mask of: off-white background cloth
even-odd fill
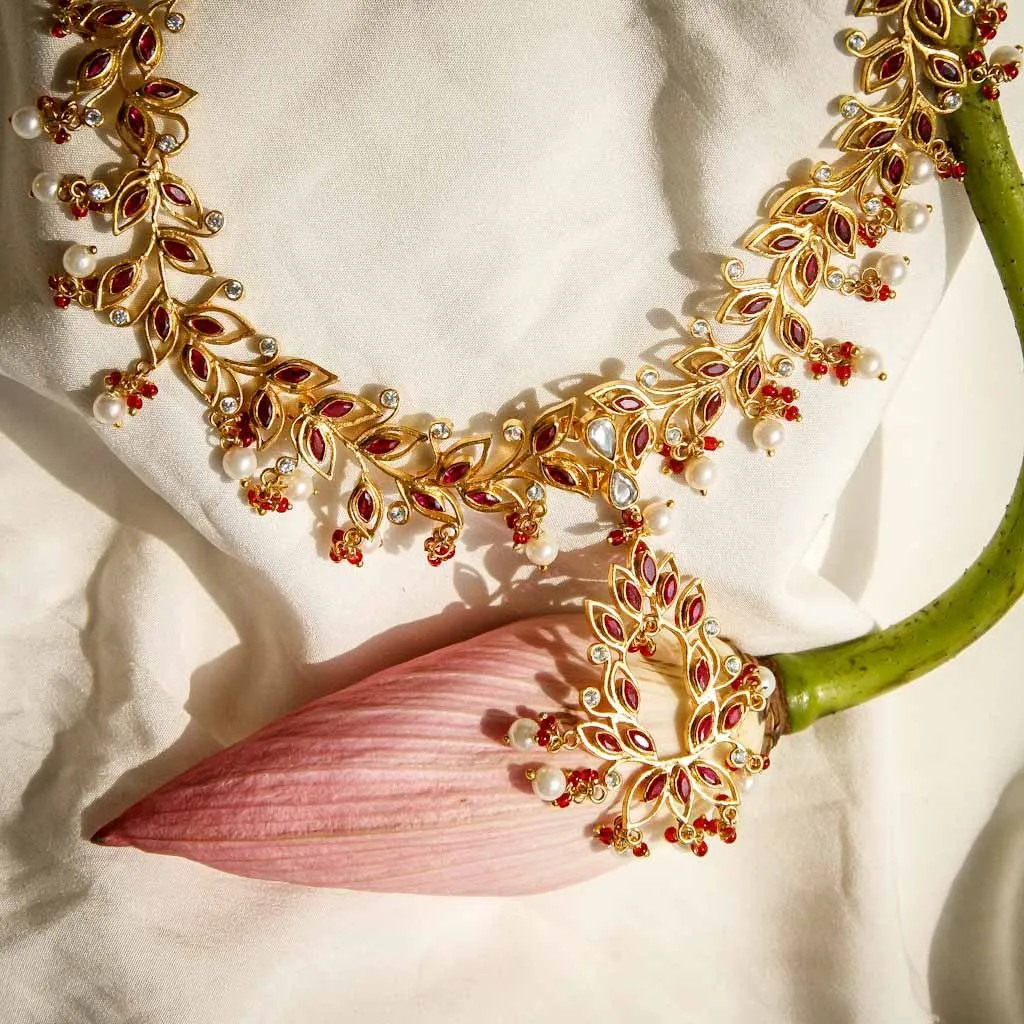
[[[474,522],[455,568],[428,570],[415,537],[374,550],[360,573],[324,561],[330,494],[313,510],[256,520],[216,470],[197,400],[168,372],[157,400],[124,431],[97,430],[87,415],[100,370],[135,358],[134,340],[80,312],[55,315],[44,282],[67,242],[97,236],[23,197],[40,167],[88,171],[110,155],[82,137],[61,148],[2,140],[2,444],[0,684],[3,915],[0,921],[0,1021],[13,1022],[608,1021],[628,1019],[800,1022],[1021,1021],[1023,798],[1020,610],[968,653],[916,686],[785,742],[771,773],[751,791],[740,842],[701,861],[663,854],[576,889],[522,900],[462,900],[307,890],[227,877],[187,862],[89,846],[81,836],[161,781],[290,708],[385,665],[516,617],[558,607],[600,572],[589,546],[609,525],[575,499],[556,500],[551,522],[567,551],[540,581],[503,551],[504,528]],[[218,269],[247,283],[246,314],[287,349],[322,361],[354,384],[397,385],[407,407],[480,428],[496,410],[534,409],[565,389],[666,355],[665,309],[697,313],[719,258],[753,222],[764,194],[827,138],[830,101],[851,87],[852,63],[836,47],[845,5],[817,0],[314,5],[234,1],[184,6],[191,24],[169,47],[163,71],[201,91],[188,112],[194,141],[175,166],[229,222],[209,251]],[[994,528],[1020,459],[1020,361],[1000,291],[954,186],[916,190],[943,210],[927,236],[897,240],[914,265],[895,305],[817,302],[817,332],[875,344],[886,353],[890,383],[803,387],[804,420],[773,461],[754,456],[739,429],[726,426],[720,483],[704,502],[650,473],[646,491],[678,498],[679,526],[672,542],[686,566],[708,578],[716,614],[751,651],[798,648],[848,637],[912,610],[957,576]],[[0,7],[4,106],[11,109],[47,88],[60,47],[38,32],[39,8],[5,0]]]

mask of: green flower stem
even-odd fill
[[[998,530],[979,557],[950,588],[925,607],[896,624],[852,641],[797,654],[779,654],[768,660],[779,673],[788,712],[790,733],[804,729],[824,716],[862,704],[943,664],[985,633],[1013,606],[1024,590],[1024,464]],[[1024,183],[998,104],[984,100],[977,89],[967,89],[961,109],[947,118],[952,149],[967,164],[966,190],[998,270],[1021,340],[1024,346]]]

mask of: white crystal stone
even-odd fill
[[[820,184],[826,183],[832,179],[833,173],[832,168],[826,165],[822,165],[815,169],[813,176],[814,181]]]
[[[596,664],[602,664],[608,661],[609,657],[609,651],[607,647],[601,644],[593,644],[589,650],[589,656],[592,662]]]
[[[839,288],[843,284],[844,276],[841,271],[834,269],[829,271],[826,277],[826,282],[829,287],[835,289]]]
[[[733,676],[739,673],[742,667],[742,662],[741,658],[735,655],[731,655],[726,659],[724,667],[729,674]]]
[[[210,210],[205,217],[205,222],[208,228],[212,231],[217,232],[221,230],[225,223],[225,217],[222,212],[215,210]]]
[[[109,314],[109,318],[112,324],[116,326],[124,326],[128,324],[130,320],[130,313],[125,307],[114,307]]]
[[[242,480],[251,476],[256,472],[258,464],[256,453],[251,449],[237,445],[233,445],[225,450],[222,460],[223,470],[228,477],[235,480]]]
[[[90,276],[96,268],[97,261],[94,247],[75,244],[64,251],[62,261],[64,269],[72,277],[83,278]]]
[[[445,440],[451,436],[451,429],[447,424],[439,421],[431,424],[429,430],[431,437],[441,440]]]
[[[174,33],[178,32],[183,28],[185,21],[184,16],[177,12],[170,12],[165,19],[165,25],[170,32]]]
[[[616,770],[612,769],[605,774],[604,781],[609,788],[616,788],[622,783],[621,775]]]
[[[37,200],[47,203],[57,202],[61,181],[58,176],[47,172],[41,172],[34,177],[31,186],[31,193]]]
[[[844,118],[851,119],[857,116],[861,109],[860,104],[853,100],[849,100],[844,102],[841,108],[841,113]]]
[[[876,215],[880,210],[882,205],[880,200],[876,197],[870,197],[865,201],[864,206],[865,211],[870,215]]]
[[[390,506],[387,513],[388,520],[397,525],[405,524],[409,517],[409,507],[402,503],[395,503]]]
[[[98,109],[91,107],[87,107],[84,111],[82,116],[85,124],[91,127],[98,127],[103,121],[103,115]]]
[[[958,0],[956,7],[957,10],[961,15],[968,16],[974,13],[976,9],[974,0]]]
[[[744,271],[744,265],[738,260],[730,260],[726,266],[726,275],[730,281],[734,281],[740,278]]]
[[[666,441],[671,445],[677,445],[683,440],[683,433],[681,429],[677,427],[671,427],[665,432]]]
[[[295,459],[290,456],[281,456],[276,463],[276,468],[277,472],[283,475],[291,474],[296,468],[297,464]]]
[[[753,438],[755,445],[765,451],[774,451],[783,443],[785,436],[785,431],[781,422],[777,419],[765,417],[757,420],[753,428]]]
[[[617,509],[624,509],[635,503],[639,495],[638,487],[631,477],[618,470],[613,470],[610,477],[608,491],[610,503]]]
[[[583,704],[588,708],[594,708],[600,703],[601,695],[597,688],[589,687],[583,691],[581,698]]]
[[[927,154],[916,150],[909,156],[907,174],[908,180],[914,184],[922,184],[932,179],[935,172],[935,163]]]
[[[380,403],[387,408],[396,408],[399,404],[399,397],[398,392],[393,389],[385,389],[380,396]]]
[[[93,414],[96,420],[107,425],[113,425],[121,422],[127,414],[127,408],[125,400],[121,397],[107,392],[103,392],[97,396],[93,404]]]
[[[514,749],[526,752],[537,748],[536,738],[539,731],[539,725],[535,720],[527,718],[520,718],[515,720],[509,728],[507,735],[510,744]]]
[[[641,374],[640,383],[646,388],[651,388],[657,384],[659,377],[658,372],[651,370],[647,370]]]
[[[175,136],[168,134],[162,134],[156,141],[156,148],[163,153],[169,153],[174,151],[178,146],[178,141]]]
[[[33,139],[40,136],[43,129],[41,116],[37,108],[26,106],[15,111],[10,118],[11,127],[15,134],[24,139]]]
[[[953,111],[958,109],[961,105],[962,99],[959,93],[952,91],[945,91],[939,97],[942,108],[948,111]]]
[[[226,283],[224,287],[224,292],[227,297],[232,300],[238,300],[242,295],[244,290],[240,281],[232,280]]]
[[[240,404],[239,400],[235,397],[231,396],[227,396],[222,398],[219,404],[220,410],[227,415],[231,415],[238,411]]]
[[[104,182],[94,182],[89,187],[87,191],[88,197],[92,202],[99,203],[106,202],[110,197],[110,193],[108,188]]]
[[[747,751],[741,747],[736,747],[729,753],[729,760],[732,765],[736,767],[741,767],[746,764],[748,757]]]
[[[690,331],[693,336],[699,338],[703,338],[708,336],[710,332],[710,325],[707,320],[699,319],[693,322],[690,327]]]
[[[707,636],[714,638],[720,634],[720,624],[716,619],[710,618],[705,620],[704,625],[704,630]]]
[[[846,44],[849,49],[855,52],[861,51],[866,44],[866,38],[863,33],[856,31],[850,31],[846,38]]]
[[[777,684],[777,679],[773,672],[765,666],[761,665],[758,669],[758,673],[761,691],[767,696],[771,695],[775,691]]]
[[[615,427],[611,420],[605,417],[593,420],[587,425],[586,432],[587,438],[593,449],[601,455],[610,460],[614,458],[616,451],[616,438]]]
[[[560,769],[548,765],[538,768],[532,782],[532,787],[535,794],[543,800],[550,802],[557,800],[565,791],[567,783],[564,772]]]
[[[781,376],[787,377],[793,374],[795,367],[793,361],[787,358],[781,358],[776,364],[776,372]]]
[[[883,361],[881,355],[877,350],[870,348],[861,348],[856,357],[856,367],[859,374],[869,378],[878,378],[883,372]]]
[[[545,496],[544,488],[539,483],[533,483],[528,488],[526,493],[529,500],[535,502],[543,500]]]
[[[506,441],[512,443],[522,440],[524,433],[522,428],[514,423],[505,427],[503,432],[503,436]]]
[[[275,338],[269,337],[260,338],[258,345],[260,353],[266,357],[271,357],[275,356],[278,350],[278,344]]]

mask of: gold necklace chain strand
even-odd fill
[[[896,231],[921,231],[929,219],[929,207],[901,199],[907,187],[932,177],[962,179],[965,170],[937,135],[938,117],[959,107],[961,89],[975,84],[995,99],[999,84],[1017,75],[1020,54],[974,50],[964,58],[947,46],[954,18],[973,17],[982,38],[989,41],[1005,16],[1005,4],[981,0],[859,0],[854,14],[878,18],[874,39],[856,29],[845,36],[846,49],[860,61],[860,97],[841,97],[840,158],[819,164],[772,203],[768,217],[742,242],[746,251],[768,264],[764,276],[749,276],[741,260],[727,259],[721,269],[726,294],[713,320],[693,319],[668,375],[643,365],[632,380],[611,380],[542,410],[531,423],[509,418],[493,435],[454,436],[451,422],[439,419],[423,430],[398,417],[399,393],[390,387],[369,399],[309,359],[288,355],[233,308],[244,293],[240,282],[215,276],[205,242],[223,228],[224,214],[204,207],[192,186],[169,168],[190,136],[183,110],[197,95],[189,86],[158,74],[168,39],[186,26],[175,0],[136,6],[121,0],[80,3],[67,0],[56,5],[53,36],[77,35],[90,46],[80,61],[72,94],[66,101],[47,95],[11,116],[13,130],[27,138],[44,134],[61,145],[82,128],[104,129],[110,122],[133,167],[116,181],[79,175],[37,174],[31,191],[41,201],[64,203],[75,219],[101,214],[115,234],[143,235],[142,255],[116,258],[100,268],[93,245],[71,245],[49,283],[57,307],[83,306],[142,336],[147,354],[125,371],[110,371],[93,408],[97,420],[118,427],[158,394],[153,371],[172,360],[207,405],[223,451],[223,468],[257,513],[285,512],[312,493],[313,473],[330,480],[346,456],[360,471],[347,500],[347,520],[332,535],[331,558],[362,565],[362,547],[385,527],[425,518],[433,529],[424,546],[432,565],[452,558],[467,510],[504,515],[515,546],[541,567],[556,557],[557,546],[542,530],[548,488],[605,497],[623,521],[608,537],[615,545],[629,542],[645,522],[664,525],[664,503],[641,511],[637,470],[652,455],[702,493],[715,477],[711,455],[723,443],[711,432],[730,403],[752,422],[754,444],[771,454],[800,415],[797,389],[784,382],[802,361],[809,376],[847,384],[854,374],[884,378],[880,356],[874,350],[816,338],[805,311],[822,288],[868,301],[889,301],[907,272],[904,259],[889,254],[867,269],[844,272],[835,265]],[[166,273],[171,269],[209,281],[194,301],[174,298]],[[735,340],[720,339],[718,327],[731,327]]]

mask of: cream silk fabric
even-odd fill
[[[1021,615],[931,682],[786,742],[770,775],[752,791],[740,843],[701,862],[663,854],[575,890],[522,900],[458,900],[305,890],[223,876],[192,863],[91,847],[81,835],[195,760],[307,700],[392,663],[512,619],[562,607],[603,574],[600,511],[555,496],[550,524],[565,549],[551,573],[539,578],[508,553],[502,525],[473,521],[454,564],[430,570],[417,535],[395,534],[358,573],[322,557],[338,502],[328,487],[308,510],[257,520],[217,470],[197,399],[168,371],[157,399],[123,431],[96,429],[88,414],[100,371],[136,358],[135,340],[81,312],[55,313],[44,280],[75,238],[118,252],[114,241],[24,198],[36,169],[90,171],[110,154],[84,136],[65,148],[21,143],[3,137],[0,426],[5,434],[0,542],[0,684],[3,916],[0,922],[0,1022],[617,1021],[929,1021],[929,1000],[943,1020],[1021,1021],[1021,835],[1019,674],[998,667],[1021,654]],[[836,0],[302,5],[223,1],[183,6],[190,25],[167,51],[163,72],[200,90],[188,112],[193,141],[174,166],[228,222],[208,251],[218,271],[246,282],[245,313],[288,351],[321,361],[352,383],[399,387],[405,407],[476,429],[667,353],[666,311],[701,312],[719,260],[755,220],[764,195],[827,139],[833,98],[851,88],[852,63],[836,46],[846,7]],[[704,502],[649,469],[646,492],[678,499],[674,546],[686,568],[707,578],[716,615],[749,650],[797,649],[853,636],[924,601],[972,557],[994,523],[1017,462],[1019,371],[1008,317],[981,250],[955,275],[971,235],[957,188],[917,190],[942,211],[928,234],[898,241],[914,268],[895,305],[816,302],[818,334],[870,341],[885,353],[891,383],[804,387],[804,419],[773,461],[755,456],[730,418],[715,492]],[[2,94],[9,110],[47,89],[61,47],[41,34],[37,7],[1,0]],[[847,486],[889,401],[898,394],[884,451],[878,442],[842,502],[821,573],[807,552]],[[937,309],[944,311],[904,387],[900,381]],[[945,428],[952,400],[967,408],[965,432]],[[958,363],[968,339],[974,355],[962,390]],[[970,717],[955,707],[973,673]]]

